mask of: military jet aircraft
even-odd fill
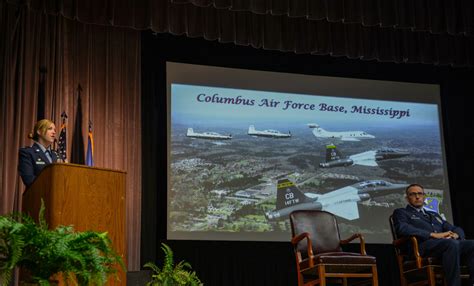
[[[364,166],[378,166],[377,161],[399,158],[410,155],[409,152],[388,148],[381,149],[368,151],[361,153],[355,154],[344,158],[340,152],[339,152],[334,144],[326,145],[326,162],[318,164],[323,168],[329,168],[343,166],[361,165]]]
[[[307,124],[309,128],[313,129],[312,132],[315,137],[319,139],[338,139],[342,141],[359,141],[362,139],[372,139],[376,137],[363,131],[345,131],[335,132],[327,131],[322,128],[317,124],[313,123],[308,123],[310,124]]]
[[[214,132],[205,132],[201,133],[195,132],[194,133],[193,128],[188,128],[186,136],[192,138],[204,139],[217,140],[228,140],[232,139],[232,135],[224,135]]]
[[[386,195],[396,192],[402,192],[409,185],[405,184],[394,184],[381,180],[372,180],[364,181],[332,191],[324,194],[304,193],[299,190],[294,183],[287,179],[278,180],[277,189],[277,195],[276,210],[265,213],[268,220],[286,219],[291,212],[297,210],[321,210],[330,212],[340,217],[350,220],[354,220],[359,218],[358,202],[368,200],[372,198]]]
[[[263,130],[256,130],[254,126],[255,125],[250,125],[248,131],[248,135],[253,136],[263,137],[276,138],[289,138],[292,136],[290,132],[286,133],[283,133],[276,130],[271,129]]]

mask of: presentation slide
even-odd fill
[[[288,241],[292,238],[288,215],[295,210],[324,210],[336,215],[343,239],[355,232],[362,233],[368,243],[390,243],[391,239],[388,217],[394,209],[406,206],[405,189],[408,184],[417,183],[424,185],[427,195],[426,208],[438,212],[448,220],[452,218],[441,124],[439,85],[314,76],[172,63],[167,63],[168,113],[168,182],[167,239],[207,240]]]

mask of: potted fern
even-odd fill
[[[39,223],[35,223],[31,217],[22,214],[16,215],[0,216],[0,285],[7,285],[11,281],[13,268],[20,267],[23,274],[22,278],[29,277],[28,282],[43,285],[50,285],[52,277],[60,277],[66,285],[70,283],[82,285],[102,285],[107,281],[108,276],[117,272],[117,267],[124,267],[121,257],[116,254],[112,247],[111,242],[106,232],[102,233],[93,231],[77,232],[70,226],[60,226],[50,231],[44,219],[44,204],[42,203],[39,216]]]
[[[175,265],[173,252],[169,246],[163,243],[161,247],[165,254],[165,257],[162,268],[160,268],[155,264],[151,262],[146,263],[144,267],[152,269],[152,276],[150,281],[145,285],[150,286],[201,286],[203,285],[199,279],[194,271],[192,271],[191,265],[187,262],[181,261]]]

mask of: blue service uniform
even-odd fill
[[[52,163],[56,162],[58,159],[57,153],[53,151],[49,153],[53,162],[50,162],[45,153],[38,144],[40,144],[35,142],[32,146],[28,147],[20,148],[19,153],[19,162],[18,169],[21,177],[24,184],[28,187],[32,184],[35,179],[43,169],[43,168]]]
[[[420,256],[432,256],[441,258],[447,281],[449,286],[456,286],[461,285],[460,276],[460,262],[461,258],[466,259],[469,267],[471,284],[474,285],[474,240],[465,240],[465,234],[461,227],[454,226],[445,220],[437,213],[425,210],[426,215],[409,205],[405,208],[400,208],[395,210],[393,214],[395,228],[398,236],[416,236],[419,241]],[[441,232],[451,231],[459,234],[459,239],[437,239],[429,237],[431,233],[441,233]]]

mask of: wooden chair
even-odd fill
[[[399,268],[401,286],[410,286],[427,285],[431,286],[440,285],[448,286],[444,280],[442,264],[440,259],[433,257],[420,257],[419,250],[418,241],[415,236],[405,237],[399,237],[396,232],[392,215],[389,219],[396,256]],[[461,278],[469,278],[468,270],[466,266],[461,266]]]
[[[332,280],[345,286],[350,282],[354,282],[358,284],[366,283],[378,286],[378,280],[376,262],[376,258],[372,256],[368,256],[365,251],[365,243],[361,234],[355,234],[345,240],[341,240],[336,218],[333,214],[323,211],[317,211],[301,210],[290,213],[290,219],[292,231],[292,238],[291,242],[294,248],[298,278],[298,285],[302,286],[317,285],[326,286],[327,280]],[[357,238],[360,240],[360,253],[344,252],[341,246]]]

